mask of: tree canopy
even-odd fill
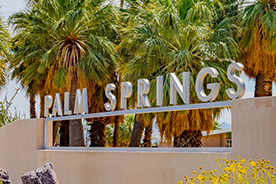
[[[224,14],[224,5],[219,1],[190,1],[178,0],[176,1],[145,1],[141,3],[137,2],[131,4],[129,19],[127,25],[123,30],[124,35],[119,47],[125,61],[122,69],[126,75],[123,76],[124,80],[130,81],[134,84],[133,97],[130,102],[131,106],[135,107],[136,98],[137,79],[144,78],[151,80],[151,87],[149,97],[152,107],[156,102],[156,76],[163,76],[164,80],[163,92],[164,94],[164,106],[170,106],[170,73],[175,73],[181,82],[182,76],[182,72],[190,72],[190,98],[191,103],[198,103],[201,101],[196,97],[195,86],[196,76],[201,69],[205,67],[213,67],[217,69],[220,75],[215,79],[207,76],[206,83],[220,82],[220,91],[217,100],[228,100],[225,90],[234,86],[227,78],[226,73],[226,69],[230,63],[238,57],[240,51],[234,35],[239,33],[238,27],[227,16],[220,21],[218,21],[217,15]],[[220,113],[220,109],[194,110],[179,112],[158,113],[156,122],[161,133],[170,140],[172,136],[179,136],[184,130],[212,130],[214,118]],[[177,104],[183,104],[182,98],[178,97]],[[206,90],[207,95],[209,90]]]

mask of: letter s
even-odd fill
[[[242,71],[243,71],[244,65],[240,63],[234,63],[230,64],[227,70],[227,76],[229,80],[237,85],[237,91],[235,92],[233,88],[227,89],[226,92],[229,98],[232,99],[238,99],[242,97],[244,95],[245,91],[245,84],[243,80],[239,77],[235,75],[235,70]]]

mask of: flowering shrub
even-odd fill
[[[260,184],[269,183],[273,184],[276,183],[276,173],[273,168],[270,164],[270,162],[263,159],[256,162],[250,160],[246,161],[245,159],[239,157],[238,162],[236,159],[235,161],[231,160],[229,161],[225,159],[221,162],[219,158],[216,161],[221,171],[214,170],[209,172],[203,171],[197,175],[195,171],[193,171],[194,177],[189,178],[186,176],[184,177],[187,184],[207,183],[216,184],[225,184],[236,183],[234,184],[241,183],[243,184],[256,183]],[[179,180],[178,184],[182,184],[183,182]],[[198,168],[202,171],[202,166]]]

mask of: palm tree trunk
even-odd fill
[[[69,120],[64,120],[66,121],[62,121],[60,127],[60,132],[61,136],[60,141],[60,146],[69,146]]]
[[[202,145],[201,138],[202,140],[202,135],[201,131],[197,130],[193,131],[189,130],[190,131],[185,131],[179,136],[174,138],[174,147],[201,147]]]
[[[35,105],[36,101],[35,100],[35,95],[31,93],[30,94],[29,100],[30,106],[30,118],[36,118],[36,112]]]
[[[121,0],[120,3],[120,8],[123,8],[124,2],[124,0]]]
[[[272,80],[264,73],[260,72],[256,77],[255,91],[255,95],[253,96],[257,97],[268,96],[272,96]]]
[[[84,138],[83,127],[82,123],[80,119],[76,120],[70,120],[69,125],[69,146],[85,146],[84,142]],[[77,86],[77,76],[75,72],[74,73],[72,77],[71,86],[69,105],[69,107],[72,112],[74,111],[74,107],[76,94]]]
[[[104,121],[105,120],[101,121],[102,118],[98,118],[98,119],[94,121],[91,125],[90,134],[90,138],[91,142],[90,147],[105,147],[106,145],[106,133],[105,135],[106,123],[105,125]]]
[[[120,122],[121,118],[120,116],[116,116],[115,119],[114,135],[113,136],[113,147],[117,147],[119,146],[119,142],[120,126]],[[121,82],[121,76],[119,74],[115,73],[116,79],[118,79],[117,84],[120,84]],[[117,100],[116,105],[116,110],[120,110],[120,104],[121,106],[120,100]],[[121,89],[122,88],[118,87],[117,94],[117,99],[120,99]]]
[[[40,117],[39,115],[40,118],[44,117],[44,101],[45,91],[43,90],[44,88],[45,82],[43,79],[39,88],[40,90],[39,97],[40,95]]]
[[[140,115],[135,115],[135,120],[133,129],[132,134],[131,141],[129,147],[139,147],[141,138],[142,138],[142,136],[144,128],[144,122],[137,117]]]
[[[44,116],[44,96],[40,95],[40,118],[43,118]]]
[[[118,147],[119,145],[119,135],[120,129],[119,131],[120,121],[120,117],[118,117],[120,116],[116,117],[115,121],[115,125],[113,139],[113,147]]]
[[[151,142],[152,134],[153,130],[152,132],[153,121],[151,121],[148,127],[147,125],[145,128],[143,143],[143,145],[141,146],[146,147],[151,147]]]

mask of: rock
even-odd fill
[[[53,167],[51,163],[48,163],[43,166],[44,167],[39,168],[34,171],[29,171],[31,172],[26,173],[22,176],[21,177],[23,184],[59,184],[59,182],[55,173],[53,169]]]
[[[25,184],[42,184],[42,183],[39,177],[37,176],[35,171],[31,171],[26,173],[22,176],[21,175],[22,183]]]
[[[9,172],[4,169],[1,169],[0,167],[0,181],[4,182],[2,183],[5,184],[11,184],[11,181],[9,177]]]
[[[57,179],[57,177],[53,169],[53,167],[51,163],[48,163],[43,166],[45,167],[38,168],[36,171],[36,175],[39,177],[43,184],[57,184],[59,183]]]

